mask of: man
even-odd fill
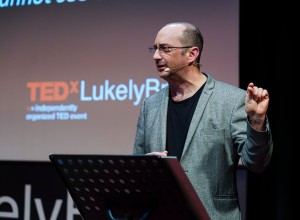
[[[269,104],[269,95],[267,90],[256,87],[253,83],[249,83],[246,91],[234,86],[215,80],[210,74],[200,72],[200,58],[203,47],[203,38],[198,28],[191,24],[182,22],[166,24],[157,34],[153,48],[148,48],[154,53],[153,57],[160,77],[168,82],[168,86],[144,100],[140,110],[134,146],[134,154],[143,154],[167,156],[176,156],[194,187],[211,219],[241,219],[236,182],[236,171],[239,160],[250,170],[254,172],[263,172],[270,162],[273,146],[271,132],[266,112]]]

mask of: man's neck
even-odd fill
[[[173,83],[169,83],[170,91],[171,96],[172,100],[177,101],[182,101],[194,95],[201,87],[206,81],[206,76],[200,72],[192,77],[188,77],[190,78],[187,80],[182,80],[182,82]]]

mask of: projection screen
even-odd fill
[[[158,77],[152,56],[148,51],[148,47],[153,45],[157,31],[168,22],[185,21],[193,23],[199,27],[204,37],[204,48],[201,61],[202,71],[210,74],[217,79],[238,86],[239,78],[239,0],[233,0],[83,0],[0,0],[0,112],[1,116],[0,131],[0,160],[22,160],[47,161],[50,153],[116,154],[128,154],[132,153],[136,124],[140,105],[145,97],[158,91],[166,84]]]

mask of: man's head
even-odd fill
[[[182,45],[189,45],[194,47],[198,47],[199,51],[199,55],[197,58],[197,64],[201,63],[200,62],[200,57],[203,49],[203,45],[204,41],[203,42],[203,37],[199,29],[194,25],[190,23],[184,22],[174,22],[166,25],[163,27],[168,27],[168,26],[172,27],[176,27],[176,26],[180,27],[181,26],[183,28],[181,33],[179,37],[180,42],[181,40]]]
[[[175,23],[170,23],[161,28],[156,37],[154,45],[150,50],[150,51],[154,52],[153,59],[156,61],[157,67],[160,73],[169,72],[171,71],[171,69],[178,71],[184,67],[193,65],[199,68],[200,57],[203,47],[203,38],[201,33],[198,28],[193,25],[189,23],[183,22],[173,22]]]

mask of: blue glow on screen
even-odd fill
[[[27,6],[33,6],[45,4],[49,4],[56,3],[60,4],[65,3],[84,2],[86,2],[86,0],[0,0],[0,8],[14,7]]]

